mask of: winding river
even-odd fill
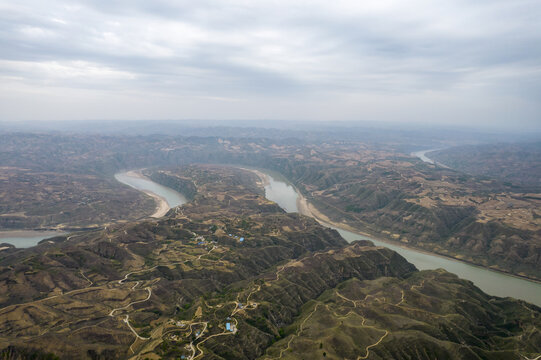
[[[432,164],[436,163],[431,159],[426,156],[426,154],[433,151],[439,150],[441,149],[428,149],[430,150],[425,150],[413,152],[412,151],[411,155],[417,157],[423,161],[428,163]]]
[[[114,175],[115,179],[120,182],[131,187],[144,192],[149,193],[155,197],[165,201],[167,204],[168,209],[181,205],[187,202],[186,198],[181,194],[168,187],[159,184],[152,181],[148,178],[143,176],[137,171],[128,171],[124,172],[121,172]]]
[[[434,149],[424,150],[413,152],[409,155],[417,157],[424,162],[431,164],[437,165],[437,166],[445,168],[449,168],[449,167],[428,157],[427,154],[434,151],[438,151],[446,148],[436,148]]]
[[[181,205],[187,202],[186,198],[181,194],[169,188],[156,183],[143,176],[137,171],[128,171],[115,174],[115,179],[120,182],[131,187],[144,192],[155,198],[159,205],[153,217],[162,217],[170,208]],[[26,248],[38,245],[39,242],[45,239],[66,234],[65,232],[57,231],[28,231],[6,231],[0,232],[0,244],[5,243],[13,245],[18,248]],[[4,247],[0,246],[0,251],[4,250]]]
[[[463,278],[471,281],[485,292],[491,295],[504,297],[509,296],[525,300],[541,307],[541,284],[472,265],[466,263],[400,246],[351,232],[322,222],[323,225],[336,229],[348,242],[361,239],[371,240],[375,245],[388,247],[400,254],[420,270],[442,268]],[[288,212],[299,212],[298,201],[299,195],[293,186],[266,173],[267,181],[265,187],[265,194],[268,199],[275,202]],[[178,193],[170,189],[164,192],[161,185],[154,183],[157,194],[167,199],[171,204],[175,203],[175,197]],[[129,180],[131,186],[143,191],[149,188],[138,187],[142,182]],[[126,177],[131,177],[123,172],[123,176],[116,176],[117,180],[125,183]],[[146,178],[144,184],[148,185],[151,181]],[[170,194],[174,197],[169,198]]]

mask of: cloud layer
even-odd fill
[[[0,115],[2,119],[175,119],[196,118],[219,119],[259,119],[374,120],[469,124],[501,126],[511,123],[531,128],[541,126],[541,4],[535,0],[431,1],[427,0],[397,1],[388,0],[372,1],[245,1],[241,0],[159,1],[128,0],[112,1],[81,0],[75,1],[0,0]]]

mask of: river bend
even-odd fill
[[[541,307],[541,283],[534,282],[469,264],[448,258],[400,246],[338,228],[329,224],[321,223],[324,225],[335,229],[349,242],[361,239],[371,240],[375,245],[389,248],[397,252],[421,270],[442,268],[472,282],[481,289],[488,294],[503,297],[507,296],[525,300]],[[297,199],[299,195],[293,186],[266,173],[267,179],[265,189],[265,196],[270,200],[275,202],[288,212],[299,212]],[[159,195],[167,199],[171,204],[175,203],[175,191],[170,189],[165,192],[160,192]],[[143,191],[149,189],[141,187],[141,181],[130,181],[130,186]],[[117,180],[126,179],[127,173],[122,173],[123,177],[116,176]],[[154,183],[153,185],[164,188],[161,185]],[[151,181],[146,179],[146,186]],[[171,198],[168,191],[173,191]]]

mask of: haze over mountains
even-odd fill
[[[498,359],[541,360],[541,50],[541,3],[535,0],[437,1],[210,0],[180,1],[0,0],[0,360],[316,359]]]

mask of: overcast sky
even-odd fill
[[[396,121],[426,124],[448,124],[541,129],[541,2],[537,0],[396,0],[353,1],[239,0],[208,1],[128,0],[121,1],[107,0],[0,0],[0,120],[161,119],[263,119]]]

